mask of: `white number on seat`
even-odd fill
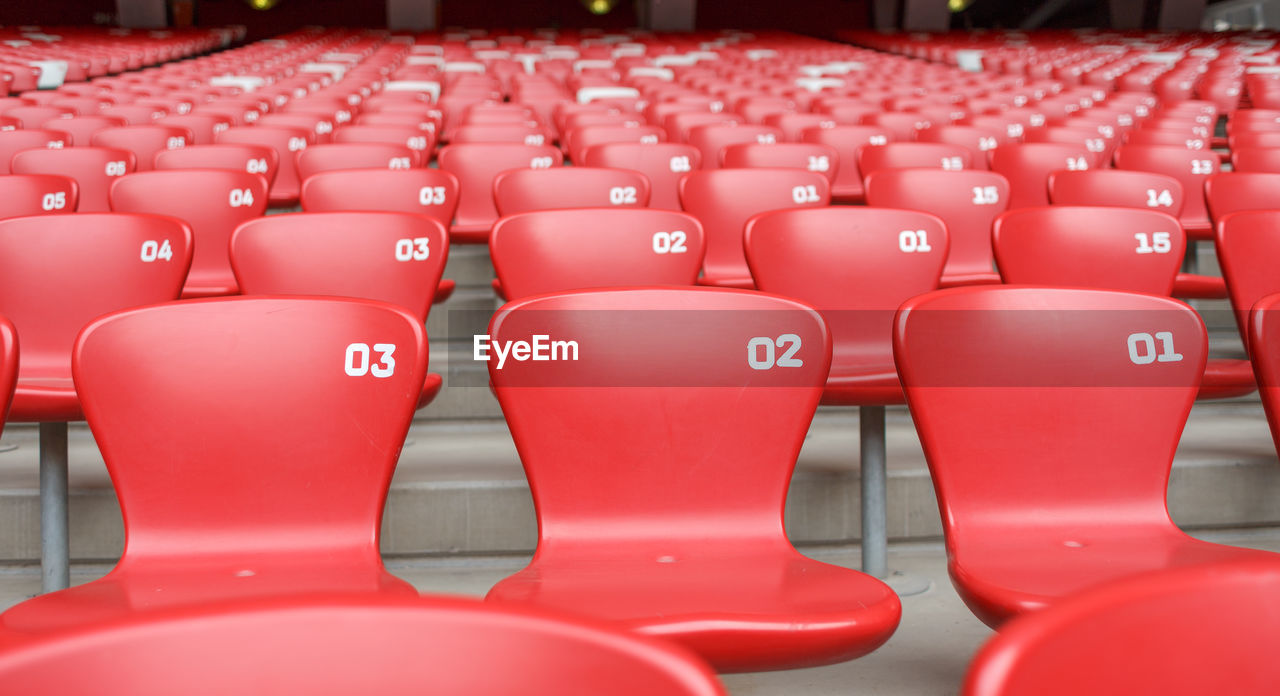
[[[926,253],[932,251],[932,248],[928,242],[927,236],[927,232],[923,230],[903,230],[899,236],[899,247],[902,252],[907,253],[912,253],[919,252]]]
[[[1194,174],[1212,174],[1214,170],[1213,163],[1209,160],[1191,160],[1191,172]]]
[[[1172,207],[1173,201],[1170,191],[1166,189],[1158,192],[1153,189],[1147,189],[1147,201],[1146,205],[1149,207]]]
[[[803,361],[794,356],[801,346],[801,339],[798,335],[788,333],[773,339],[766,337],[755,337],[750,339],[747,345],[747,358],[749,366],[756,370],[767,370],[775,367],[803,367]],[[780,357],[775,358],[775,345],[779,348],[786,348]],[[762,357],[760,348],[764,349]]]
[[[1174,352],[1172,332],[1157,332],[1153,335],[1148,333],[1134,333],[1129,335],[1127,341],[1129,357],[1134,364],[1141,365],[1150,364],[1154,362],[1177,362],[1183,360],[1183,355]],[[1156,344],[1157,340],[1161,342],[1161,352],[1157,353]]]
[[[294,152],[306,149],[307,145],[306,139],[302,137],[291,137],[288,142],[288,151]]]
[[[809,156],[807,169],[810,171],[821,172],[825,172],[830,170],[830,162],[828,156],[823,155],[821,156]]]
[[[875,145],[884,145],[888,143],[888,138],[884,135],[873,135],[868,138],[868,144]]]
[[[42,198],[41,205],[43,210],[47,211],[64,209],[66,205],[66,192],[62,191],[46,193]]]
[[[229,194],[229,205],[233,208],[253,206],[254,202],[254,198],[251,189],[232,189]]]
[[[615,205],[636,204],[637,200],[636,187],[628,186],[626,187],[612,187],[609,192],[609,200],[610,204]]]
[[[65,145],[65,142],[61,140],[51,140],[46,143],[47,149],[63,149]]]
[[[1099,153],[1104,151],[1106,146],[1104,139],[1094,138],[1087,138],[1084,142],[1086,149],[1094,153]]]
[[[1086,160],[1082,157],[1068,157],[1066,161],[1067,170],[1076,171],[1086,170],[1089,168]]]
[[[246,161],[246,171],[250,173],[258,173],[263,174],[267,173],[268,168],[267,163],[265,158],[252,158]]]
[[[1188,139],[1184,141],[1185,145],[1188,149],[1199,150],[1205,149],[1205,144],[1203,140],[1199,139]]]
[[[440,205],[445,203],[446,197],[445,187],[439,186],[434,187],[428,186],[420,188],[419,195],[419,203],[424,206],[433,205]]]
[[[642,135],[639,140],[640,143],[645,144],[653,144],[659,142],[657,136],[652,134],[647,135]]]
[[[972,187],[973,197],[972,203],[975,205],[991,205],[999,203],[999,195],[997,186],[984,186],[982,187]]]
[[[105,164],[105,176],[117,177],[125,174],[127,165],[125,161],[110,161]]]
[[[652,247],[655,254],[673,254],[686,253],[687,249],[686,244],[687,236],[685,232],[680,231],[665,232],[661,231],[654,234],[652,240]]]
[[[543,145],[545,140],[545,136],[541,134],[527,134],[524,139],[524,144],[527,145],[536,146]]]
[[[411,168],[411,162],[409,157],[391,157],[388,162],[388,169],[407,169]]]
[[[691,171],[691,164],[688,156],[675,156],[670,159],[670,171],[675,172],[686,172]]]
[[[820,197],[814,185],[797,186],[792,188],[792,198],[795,203],[800,204],[819,201]]]
[[[945,157],[941,159],[941,168],[950,171],[963,170],[963,162],[961,157],[955,156],[950,157]]]
[[[1151,234],[1149,241],[1147,233],[1135,233],[1134,235],[1138,242],[1136,253],[1141,254],[1157,253],[1162,254],[1169,253],[1171,249],[1170,233],[1166,232],[1156,232]]]
[[[978,143],[980,151],[988,151],[994,149],[998,146],[997,140],[989,136],[980,136]]]
[[[371,350],[380,354],[378,363],[370,365],[370,345],[363,343],[352,343],[347,346],[345,357],[345,371],[348,376],[359,377],[370,374],[376,378],[387,378],[394,374],[395,361],[392,356],[396,348],[395,344],[374,344]]]
[[[398,240],[395,249],[395,256],[398,261],[406,262],[412,260],[417,260],[419,261],[428,259],[430,254],[429,243],[429,238],[425,237],[420,237],[411,239],[407,238]]]
[[[180,149],[184,148],[186,143],[184,136],[176,136],[168,138],[167,143],[167,149],[173,150],[174,149]]]
[[[756,135],[756,140],[758,144],[776,144],[776,136],[772,133],[762,133]]]
[[[552,158],[548,156],[533,157],[530,162],[530,168],[535,169],[546,169],[552,167]]]
[[[332,123],[328,121],[321,120],[321,121],[316,122],[315,129],[315,133],[322,135],[328,134],[333,132],[334,127]]]
[[[158,259],[165,261],[170,261],[173,256],[169,240],[162,240],[159,242],[152,240],[148,240],[143,242],[140,255],[142,261],[149,263],[156,261]]]
[[[424,136],[412,136],[407,139],[406,146],[413,150],[425,150],[427,146],[427,138]]]

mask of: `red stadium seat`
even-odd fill
[[[493,196],[499,215],[504,216],[533,211],[576,208],[646,207],[650,196],[649,183],[645,175],[633,170],[574,166],[541,170],[517,169],[498,173],[493,179]]]
[[[835,148],[817,143],[785,143],[769,144],[746,143],[726,146],[722,150],[722,168],[791,168],[817,172],[826,176],[829,182],[834,182],[839,165],[839,157]]]
[[[460,186],[456,217],[450,230],[452,241],[463,243],[487,243],[489,231],[498,215],[493,196],[493,180],[500,172],[517,168],[546,169],[560,166],[564,161],[560,150],[550,145],[532,146],[513,143],[461,143],[441,148],[438,154],[439,167],[457,177]]]
[[[96,147],[117,148],[133,152],[137,158],[136,171],[148,171],[154,168],[155,155],[161,151],[181,149],[187,146],[192,140],[191,132],[185,128],[174,126],[150,125],[133,125],[100,130],[92,136],[91,144]]]
[[[707,247],[702,276],[698,282],[703,285],[744,288],[755,287],[743,253],[743,234],[746,223],[755,214],[772,210],[801,207],[825,207],[831,201],[826,177],[814,172],[784,169],[728,169],[692,172],[680,181],[680,196],[684,210],[695,216],[702,223],[707,239]]]
[[[306,179],[319,172],[353,169],[375,169],[382,168],[396,170],[413,168],[421,165],[420,154],[406,146],[387,143],[333,143],[313,146],[297,153],[296,161],[299,178],[305,183]]]
[[[703,169],[715,169],[720,167],[721,153],[726,146],[743,143],[773,144],[782,141],[783,135],[779,129],[768,126],[745,124],[711,124],[694,127],[690,131],[686,142],[699,150]]]
[[[111,184],[119,178],[135,170],[136,156],[128,150],[108,147],[77,147],[61,149],[33,149],[22,151],[14,155],[10,166],[15,174],[55,174],[73,178],[78,184],[78,212],[109,212],[110,208],[108,195]]]
[[[120,178],[111,187],[110,197],[112,210],[119,212],[146,213],[171,216],[183,220],[192,228],[195,246],[190,269],[182,293],[184,298],[237,294],[238,289],[228,256],[231,234],[240,223],[265,215],[268,185],[263,175],[227,170],[171,170],[136,173]]]
[[[7,174],[12,173],[10,165],[13,156],[18,152],[29,149],[63,149],[71,146],[70,135],[57,131],[38,129],[25,129],[19,130],[0,131],[0,174]]]
[[[1231,150],[1231,160],[1234,172],[1253,172],[1280,173],[1280,143],[1275,147],[1242,147]]]
[[[991,170],[1003,175],[1010,184],[1009,210],[1031,206],[1049,205],[1047,180],[1051,173],[1061,170],[1077,171],[1089,169],[1092,156],[1084,146],[1059,143],[1026,143],[1001,146],[991,152],[990,161]]]
[[[273,206],[291,206],[296,204],[299,198],[301,185],[296,166],[296,153],[306,149],[313,141],[313,133],[303,128],[286,126],[256,126],[252,127],[235,127],[219,132],[216,136],[216,144],[228,143],[266,146],[274,149],[278,158],[278,168],[269,192],[269,204]]]
[[[1212,240],[1212,226],[1209,219],[1203,193],[1205,180],[1219,171],[1219,159],[1212,154],[1180,147],[1128,144],[1116,149],[1114,166],[1118,169],[1163,173],[1178,179],[1182,184],[1185,194],[1183,209],[1179,218],[1189,240]]]
[[[439,169],[414,168],[406,170],[392,169],[338,170],[317,173],[308,177],[303,186],[301,200],[303,209],[308,212],[352,211],[365,210],[413,213],[427,216],[447,226],[451,223],[459,200],[459,182],[453,174]]]
[[[586,150],[592,146],[615,142],[650,143],[662,142],[666,140],[665,132],[659,127],[646,125],[630,126],[600,125],[580,127],[570,131],[567,137],[567,151],[572,161],[579,164],[583,163]]]
[[[1208,178],[1204,184],[1204,192],[1207,210],[1212,220],[1219,221],[1230,213],[1248,210],[1280,210],[1280,173],[1250,172],[1232,172],[1220,172]]]
[[[702,225],[690,215],[670,211],[645,209],[633,210],[579,209],[542,211],[501,218],[495,225],[489,239],[490,253],[497,278],[493,285],[503,299],[514,300],[540,294],[585,288],[645,285],[694,285],[701,268],[705,247]]]
[[[701,155],[697,149],[687,144],[665,142],[661,143],[608,143],[591,146],[584,151],[582,164],[587,166],[629,169],[640,172],[648,178],[651,186],[650,208],[681,211],[678,189],[680,179],[688,172],[700,169]]]
[[[867,177],[874,172],[881,170],[912,168],[931,168],[950,171],[974,168],[972,158],[968,149],[964,147],[944,143],[912,142],[891,142],[884,145],[864,145],[857,150],[857,163],[865,183]]]
[[[0,679],[12,688],[31,693],[90,692],[110,696],[180,692],[192,696],[264,692],[338,696],[346,694],[431,692],[483,696],[517,693],[533,696],[583,696],[606,693],[617,696],[725,696],[711,669],[692,655],[669,644],[547,614],[488,606],[468,599],[437,597],[365,597],[330,592],[300,598],[250,599],[128,615],[89,628],[73,636],[61,633],[24,636],[15,631],[0,632]],[[103,645],[111,645],[111,660],[100,660]]]
[[[193,134],[189,145],[212,145],[215,141],[216,133],[231,127],[234,123],[228,118],[206,113],[190,113],[169,115],[155,121],[155,125],[173,126],[185,128]]]
[[[1216,243],[1219,259],[1241,335],[1248,347],[1249,335],[1248,318],[1250,309],[1267,296],[1280,292],[1280,278],[1275,271],[1280,259],[1280,241],[1275,233],[1280,222],[1280,210],[1244,210],[1226,214],[1218,222],[1216,229]],[[1261,384],[1268,387],[1264,379]]]
[[[818,313],[798,302],[736,290],[645,288],[544,295],[507,304],[490,323],[489,374],[532,487],[539,521],[538,551],[527,569],[496,584],[487,600],[538,605],[606,619],[641,633],[663,636],[698,653],[720,671],[754,671],[833,663],[866,654],[884,642],[898,626],[901,602],[885,584],[855,571],[814,561],[797,553],[785,536],[781,516],[788,480],[826,379],[832,341]],[[533,334],[548,335],[562,346],[554,361],[500,360],[498,351]],[[576,362],[565,359],[570,339],[577,348]]]
[[[994,268],[991,240],[991,224],[998,215],[1007,209],[1010,185],[1002,175],[985,171],[951,171],[916,169],[885,169],[869,175],[866,181],[866,196],[868,205],[883,208],[898,208],[922,211],[937,216],[946,224],[950,245],[939,287],[1000,283],[1000,277]]]
[[[74,179],[67,176],[51,174],[13,174],[0,177],[0,219],[35,215],[72,213],[76,211],[78,203],[78,185]],[[0,378],[0,394],[3,393],[3,380]]]
[[[951,578],[964,602],[983,621],[993,627],[1016,615],[1042,609],[1073,593],[1105,581],[1154,570],[1265,554],[1189,538],[1170,521],[1165,500],[1172,457],[1204,372],[1207,333],[1196,311],[1178,301],[1151,295],[1084,289],[1017,287],[969,287],[943,290],[911,299],[899,310],[894,336],[895,357],[913,419],[920,435],[941,509]]]
[[[108,312],[178,298],[191,258],[191,230],[179,220],[147,215],[80,213],[75,215],[16,218],[0,221],[0,315],[11,319],[19,332],[22,354],[18,385],[8,418],[10,422],[39,422],[44,589],[48,591],[66,587],[69,581],[67,535],[67,422],[83,418],[71,372],[72,350],[77,333],[90,321]]]
[[[179,150],[169,150],[157,153],[154,164],[157,170],[182,169],[227,169],[232,171],[253,173],[263,175],[269,182],[273,182],[279,167],[279,156],[274,148],[264,145],[232,143],[190,146]]]
[[[930,127],[918,133],[917,140],[923,142],[944,143],[964,147],[969,150],[971,158],[971,167],[978,169],[987,169],[988,152],[997,148],[1004,138],[1000,132],[993,129],[961,125],[943,125]]]
[[[72,118],[59,118],[44,122],[40,127],[62,132],[72,136],[69,145],[80,146],[89,146],[93,135],[101,130],[125,125],[125,120],[116,117],[92,115],[93,116],[79,116]]]
[[[1207,564],[1148,574],[1109,583],[1065,599],[1046,610],[1008,624],[976,654],[966,677],[962,696],[1063,696],[1086,693],[1098,696],[1122,696],[1141,693],[1187,696],[1209,693],[1266,696],[1280,680],[1280,670],[1268,647],[1280,639],[1277,623],[1270,619],[1280,610],[1280,562],[1270,557],[1237,562]],[[1138,651],[1123,646],[1142,645]]]
[[[890,132],[882,128],[871,126],[847,125],[838,125],[833,127],[811,127],[802,132],[802,141],[826,145],[836,149],[838,157],[837,169],[832,184],[832,200],[842,203],[858,203],[864,200],[863,175],[858,168],[858,150],[865,145],[883,145],[894,139]]]

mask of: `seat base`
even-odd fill
[[[705,274],[700,277],[696,281],[699,286],[719,287],[745,289],[755,289],[754,280],[750,277]]]
[[[939,288],[948,288],[965,286],[999,284],[1003,282],[998,273],[991,271],[981,272],[983,271],[955,273],[948,273],[944,271],[939,283]]]
[[[1226,299],[1228,296],[1224,278],[1219,277],[1187,273],[1177,273],[1172,294],[1176,297],[1192,299]]]
[[[456,288],[456,282],[451,279],[441,279],[438,285],[432,301],[433,304],[440,304],[446,302],[452,295]]]
[[[471,244],[488,244],[492,222],[454,222],[449,229],[449,239],[450,243]]]
[[[1209,359],[1206,364],[1204,376],[1197,397],[1199,399],[1216,399],[1237,397],[1251,393],[1257,389],[1257,385],[1251,362],[1245,359]]]

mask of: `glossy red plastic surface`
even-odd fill
[[[374,169],[326,171],[315,174],[304,180],[301,198],[302,208],[308,212],[322,212],[368,210],[409,213],[424,215],[447,226],[452,222],[459,198],[459,184],[457,178],[449,172],[438,169],[415,168],[406,170]]]
[[[0,615],[3,630],[36,633],[124,618],[143,611],[240,598],[327,592],[417,594],[411,585],[385,572],[379,553],[380,521],[389,483],[424,380],[428,345],[420,319],[393,305],[350,299],[237,297],[184,301],[116,313],[94,320],[77,339],[73,369],[84,410],[120,501],[126,536],[124,554],[112,572],[97,581],[30,599]],[[367,363],[353,346],[369,349]]]
[[[1218,258],[1229,292],[1242,338],[1249,341],[1247,319],[1251,308],[1262,299],[1274,293],[1280,293],[1280,275],[1276,272],[1280,261],[1280,210],[1249,210],[1225,214],[1218,222],[1216,232],[1216,245]]]
[[[1280,558],[1260,558],[1244,561],[1211,564],[1147,574],[1106,584],[1066,599],[1048,609],[1008,624],[980,650],[969,667],[962,696],[1129,696],[1135,694],[1161,694],[1167,696],[1198,696],[1215,692],[1244,696],[1269,696],[1280,681],[1280,666],[1270,649],[1280,638]]]
[[[91,144],[96,147],[117,148],[133,152],[137,158],[136,171],[148,171],[154,168],[154,161],[157,153],[167,150],[181,149],[191,142],[192,138],[190,131],[184,127],[157,125],[135,125],[102,129],[92,136]]]
[[[72,213],[76,211],[78,200],[78,186],[75,180],[67,176],[51,174],[13,174],[0,177],[0,219],[35,215]]]
[[[834,348],[831,366],[822,403],[853,405],[880,405],[902,403],[903,398],[893,360],[891,338],[894,313],[906,299],[936,289],[948,254],[949,236],[943,222],[935,216],[918,211],[881,208],[833,207],[819,209],[778,211],[759,215],[747,223],[745,253],[758,289],[796,299],[819,309],[831,331]]]
[[[0,315],[0,431],[3,427],[4,420],[8,415],[17,380],[19,368],[19,348],[16,329],[8,319]]]
[[[1231,159],[1234,171],[1241,172],[1257,172],[1280,173],[1280,145],[1273,147],[1245,147],[1233,148],[1231,152]]]
[[[332,143],[309,147],[297,154],[296,161],[299,177],[305,185],[306,179],[315,174],[326,171],[357,169],[407,169],[421,165],[420,155],[406,146],[388,143]]]
[[[608,143],[592,146],[583,151],[583,163],[588,166],[630,169],[641,172],[648,178],[651,186],[651,195],[649,207],[677,211],[681,210],[678,188],[680,179],[688,172],[698,170],[701,165],[701,155],[697,149],[687,144],[666,142],[662,143]]]
[[[216,136],[216,144],[236,144],[268,146],[276,151],[278,167],[269,192],[269,204],[277,206],[291,206],[298,202],[301,182],[298,175],[295,153],[306,149],[313,142],[314,134],[305,128],[284,126],[255,126],[251,127],[235,127],[219,132]]]
[[[865,181],[869,175],[879,170],[914,168],[933,168],[947,170],[956,170],[973,168],[973,160],[969,149],[961,146],[944,143],[918,142],[891,142],[884,145],[864,145],[857,150],[858,167]]]
[[[61,132],[49,130],[37,130],[25,129],[0,131],[0,174],[7,174],[11,173],[10,163],[15,154],[24,150],[33,149],[62,149],[70,147],[69,136]]]
[[[857,153],[859,148],[865,145],[881,145],[889,142],[895,138],[888,130],[874,126],[852,125],[838,125],[831,127],[813,127],[803,130],[802,141],[827,145],[836,149],[839,160],[835,176],[832,183],[832,199],[838,202],[851,203],[862,202],[864,193],[863,184],[863,174],[859,171]]]
[[[534,211],[579,208],[602,208],[617,207],[642,208],[647,205],[650,195],[650,183],[642,173],[628,169],[603,168],[576,166],[545,169],[519,169],[500,172],[493,180],[493,197],[499,216],[505,216]]]
[[[236,171],[207,169],[140,172],[116,179],[110,191],[111,206],[116,212],[150,213],[175,217],[189,223],[194,235],[194,254],[182,295],[187,298],[234,294],[239,291],[229,261],[229,241],[232,233],[239,224],[264,215],[267,205],[267,181],[262,175]]]
[[[157,153],[154,164],[157,170],[177,169],[227,169],[264,175],[269,182],[273,182],[279,168],[279,157],[274,148],[263,145],[236,143],[223,143],[219,144],[191,146],[177,150],[169,150]]]
[[[781,130],[770,126],[747,124],[720,124],[704,125],[692,128],[686,142],[700,150],[703,169],[712,169],[719,168],[723,149],[730,145],[746,143],[760,143],[773,144],[781,141],[783,137]]]
[[[1259,552],[1200,541],[1185,534],[1170,521],[1165,499],[1172,459],[1204,371],[1207,342],[1204,325],[1193,308],[1169,298],[1113,291],[1022,286],[953,288],[911,299],[898,313],[894,335],[895,358],[938,497],[952,580],[965,603],[983,621],[993,627],[1016,615],[1043,608],[1092,585],[1139,572],[1264,554]],[[1166,359],[1145,348],[1148,337]]]
[[[1047,180],[1051,173],[1061,170],[1083,170],[1092,167],[1092,156],[1084,146],[1060,143],[1023,143],[1002,146],[990,152],[990,169],[1003,175],[1010,182],[1010,193],[1009,210],[1030,206],[1049,205]]]
[[[826,177],[818,173],[788,169],[729,169],[709,171],[695,171],[680,181],[680,193],[683,208],[702,222],[707,239],[707,249],[700,284],[751,289],[753,282],[743,253],[743,234],[746,223],[755,214],[772,210],[801,207],[826,207],[831,201]]]
[[[868,206],[917,210],[935,215],[945,223],[950,243],[940,287],[964,285],[1000,283],[1000,275],[994,270],[990,228],[995,217],[1006,210],[1009,197],[1009,183],[1002,175],[986,171],[953,171],[914,169],[880,170],[867,177],[866,194]]]
[[[1128,144],[1117,149],[1114,157],[1116,169],[1144,171],[1162,173],[1178,179],[1182,184],[1184,191],[1184,204],[1179,218],[1190,240],[1207,240],[1212,238],[1212,229],[1203,193],[1206,180],[1220,170],[1220,160],[1215,154],[1178,147]]]
[[[839,157],[835,148],[817,143],[783,143],[769,144],[748,143],[725,146],[721,151],[722,168],[791,168],[817,172],[826,176],[829,182],[833,182],[839,167]]]
[[[79,199],[78,212],[110,212],[109,193],[110,187],[120,177],[136,170],[136,155],[125,149],[101,147],[77,147],[63,149],[33,149],[20,152],[14,155],[11,166],[14,174],[56,174],[73,178],[78,183]]]
[[[559,149],[549,145],[533,146],[514,143],[461,143],[441,148],[438,153],[439,168],[453,174],[459,182],[459,196],[455,219],[450,229],[452,241],[466,243],[487,243],[489,231],[498,216],[493,196],[493,180],[502,171],[521,168],[547,168],[559,166],[563,163],[563,156]]]
[[[302,597],[238,601],[124,616],[84,631],[27,637],[0,631],[0,680],[9,688],[28,693],[92,693],[104,696],[160,696],[177,693],[193,696],[303,693],[313,696],[448,694],[475,696],[598,696],[724,696],[724,691],[707,665],[676,646],[591,623],[513,607],[497,607],[458,597],[362,597],[324,593]]]
[[[177,299],[191,260],[192,232],[181,220],[156,216],[112,213],[82,213],[69,215],[16,218],[0,221],[0,314],[10,319],[18,330],[22,346],[19,381],[9,417],[11,421],[32,422],[80,420],[81,412],[71,374],[72,349],[79,331],[95,317],[121,309]],[[168,254],[160,254],[167,242]]]
[[[490,254],[503,298],[513,300],[539,294],[585,288],[645,285],[694,285],[701,267],[706,243],[701,224],[691,215],[672,211],[645,209],[578,209],[534,212],[501,218],[494,226],[490,239]]]
[[[1252,361],[1259,383],[1259,390],[1274,442],[1280,453],[1280,352],[1277,348],[1280,344],[1280,293],[1267,295],[1256,302],[1248,315],[1247,336]]]
[[[1207,208],[1210,218],[1216,222],[1233,212],[1252,210],[1280,210],[1280,173],[1246,172],[1232,172],[1220,172],[1208,178],[1204,184],[1204,189]]]
[[[865,654],[886,641],[898,624],[901,602],[885,584],[859,572],[814,561],[797,553],[785,536],[782,514],[788,482],[826,378],[831,344],[820,315],[804,304],[771,296],[729,289],[646,288],[544,295],[507,304],[494,318],[489,331],[494,341],[529,340],[532,333],[579,342],[578,361],[489,361],[490,376],[530,480],[539,522],[539,544],[530,566],[491,589],[489,601],[528,603],[601,618],[646,634],[662,636],[696,651],[722,671],[777,669],[837,662]],[[752,369],[747,348],[767,339],[785,341],[797,366]]]

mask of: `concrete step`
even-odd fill
[[[392,485],[383,525],[383,552],[393,556],[453,554],[529,553],[536,543],[536,523],[530,493],[513,444],[502,420],[415,422]],[[1280,525],[1280,468],[1262,409],[1256,400],[1196,405],[1179,449],[1169,487],[1169,505],[1174,520],[1188,529]],[[791,486],[786,515],[790,536],[799,544],[846,544],[858,540],[860,515],[857,409],[823,409],[818,414],[805,442]],[[73,558],[81,560],[110,560],[119,556],[123,541],[120,512],[104,466],[88,429],[81,423],[70,428],[71,490],[70,515]],[[929,474],[906,408],[890,408],[887,417],[889,472],[888,486],[889,534],[894,540],[929,540],[941,537],[941,524]],[[39,525],[36,431],[33,426],[9,425],[3,439],[19,448],[0,454],[0,562],[38,559]],[[463,388],[490,399],[487,389]]]

